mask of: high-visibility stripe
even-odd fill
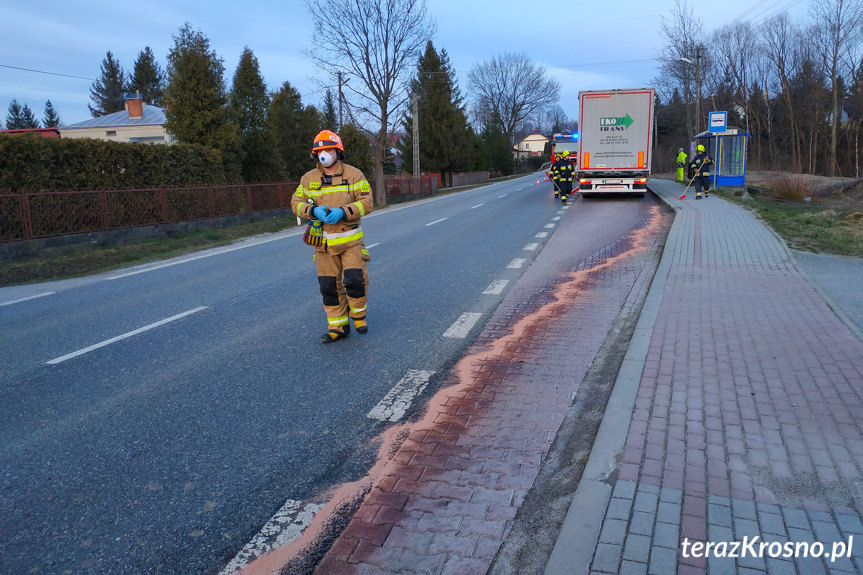
[[[365,216],[365,213],[363,205],[361,201],[357,201],[353,203],[353,205],[357,206],[361,216]]]
[[[359,229],[338,233],[329,233],[325,231],[324,234],[328,245],[337,245],[346,243],[363,238],[363,231],[358,228]]]
[[[584,154],[583,168],[588,169],[590,166],[590,153],[586,152]]]
[[[367,311],[367,307],[365,306],[361,308],[358,308],[350,307],[350,311],[353,313],[358,313],[365,312]]]
[[[328,325],[333,326],[341,326],[347,324],[349,320],[348,316],[344,316],[336,318],[328,318]]]
[[[643,151],[639,151],[638,154],[638,166],[640,167],[644,167],[645,165],[645,152]]]

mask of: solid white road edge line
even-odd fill
[[[399,421],[406,413],[414,398],[420,394],[428,384],[429,379],[434,375],[434,371],[416,370],[409,370],[406,374],[366,416],[372,419],[394,422]]]
[[[275,241],[277,241],[300,234],[302,231],[294,231],[291,233],[272,238],[243,242],[242,244],[224,248],[217,248],[202,254],[140,269],[130,271],[106,278],[107,281],[115,280],[157,270],[198,260],[228,253],[239,250],[254,247]]]
[[[478,322],[482,315],[481,313],[468,312],[461,315],[456,321],[443,335],[443,337],[462,339],[466,337],[475,324]]]
[[[209,306],[201,306],[154,323],[107,340],[51,360],[46,362],[46,364],[54,365],[73,358],[128,338],[171,322],[206,309]]]
[[[498,279],[500,280],[495,280],[490,284],[486,290],[482,292],[485,295],[499,295],[508,284],[509,280]]]
[[[308,504],[304,505],[299,501],[289,499],[283,506],[265,525],[261,530],[234,558],[220,573],[220,575],[232,575],[263,555],[298,538],[311,523],[314,517],[323,506],[323,504]]]
[[[37,294],[30,296],[20,298],[6,302],[0,303],[0,307],[7,306],[31,300],[55,294],[56,292],[50,291],[52,292],[45,292]]]

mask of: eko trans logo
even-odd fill
[[[600,118],[600,131],[604,132],[611,131],[623,131],[627,129],[632,125],[634,121],[630,115],[627,113],[622,117],[604,117]]]

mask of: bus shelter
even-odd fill
[[[695,137],[696,144],[704,145],[708,153],[715,162],[710,171],[711,188],[722,186],[745,186],[745,180],[747,139],[752,135],[733,127],[729,127],[723,131],[719,132],[705,131]]]

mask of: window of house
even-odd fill
[[[110,130],[111,131],[106,131],[106,136],[109,137],[116,137],[117,134],[116,131]]]

